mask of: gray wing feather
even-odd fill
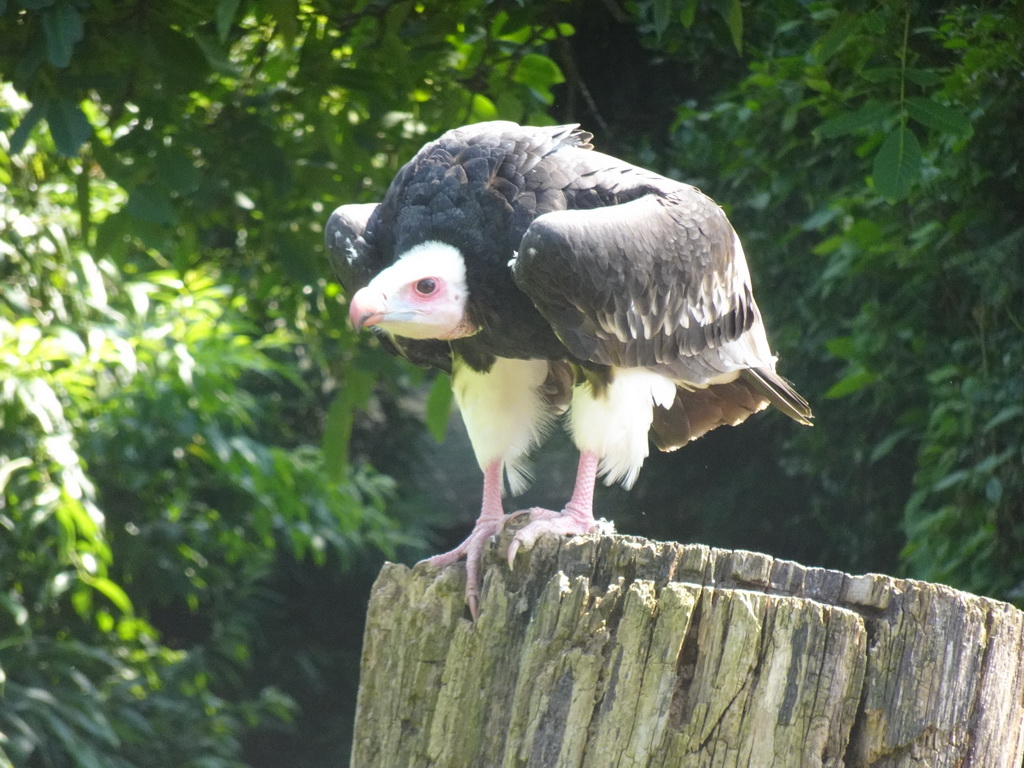
[[[736,341],[760,322],[742,252],[737,253],[735,233],[718,205],[694,188],[679,183],[669,192],[644,196],[630,202],[588,210],[560,211],[538,217],[527,230],[514,266],[515,278],[572,353],[586,360],[621,367],[647,367],[699,386],[725,373],[747,367],[771,365],[770,351],[754,344],[735,361],[722,360],[723,344]]]
[[[810,424],[810,405],[776,371],[759,311],[753,297],[748,268],[736,234],[719,206],[698,190],[637,169],[636,177],[650,192],[627,202],[584,210],[559,210],[537,217],[526,231],[513,266],[513,276],[573,355],[583,360],[623,368],[643,367],[671,377],[681,385],[681,393],[696,387],[708,387],[677,397],[677,404],[692,411],[683,423],[678,412],[659,421],[667,446],[676,446],[720,424],[736,423],[770,402],[799,423]],[[613,180],[629,195],[630,175],[629,167],[614,170]],[[741,378],[730,384],[732,374]]]
[[[325,248],[334,273],[348,295],[351,295],[368,283],[374,274],[374,265],[369,263],[369,250],[363,237],[363,233],[370,218],[377,209],[379,204],[349,204],[338,207],[331,215],[324,230]]]

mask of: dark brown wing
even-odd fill
[[[592,167],[575,185],[589,184],[598,207],[556,211],[539,216],[527,229],[513,265],[514,278],[571,353],[580,359],[622,368],[643,367],[663,374],[690,388],[725,382],[735,375],[797,421],[808,423],[811,408],[776,372],[759,311],[753,297],[747,265],[738,238],[720,207],[696,188],[670,180],[597,153],[587,153],[592,160],[581,160],[566,152],[566,162],[585,162]],[[618,198],[628,202],[601,206],[599,201]]]
[[[719,207],[693,187],[679,185],[667,194],[650,194],[623,204],[592,209],[556,212],[537,218],[527,231],[513,269],[518,286],[528,294],[572,353],[584,359],[612,366],[651,368],[698,386],[736,369],[771,365],[770,351],[752,340],[748,348],[731,345],[760,324],[760,315],[753,300],[745,260],[735,249],[735,234]]]
[[[328,258],[334,273],[347,295],[352,295],[367,284],[376,272],[376,265],[372,263],[368,246],[363,237],[363,233],[370,218],[379,206],[375,203],[369,204],[349,204],[338,207],[330,216],[324,230],[324,243]]]

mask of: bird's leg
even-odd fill
[[[515,556],[519,550],[531,548],[540,536],[549,533],[563,535],[582,534],[594,532],[614,533],[614,526],[607,520],[596,521],[593,514],[593,497],[599,461],[597,453],[583,451],[580,456],[575,486],[571,498],[561,513],[540,508],[533,508],[516,512],[506,518],[506,523],[513,518],[522,515],[529,515],[530,521],[514,535],[508,551],[509,567],[513,567]]]
[[[483,496],[481,511],[472,531],[464,541],[452,550],[426,559],[421,562],[434,567],[444,567],[465,557],[467,578],[466,591],[466,600],[473,618],[477,617],[478,600],[481,583],[482,558],[488,540],[503,529],[505,517],[501,501],[502,478],[502,465],[500,460],[495,460],[487,466],[484,473]]]

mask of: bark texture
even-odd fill
[[[373,588],[366,630],[351,768],[433,767],[454,768],[657,768],[673,766],[899,766],[1020,768],[1024,741],[1024,614],[1008,605],[941,586],[874,575],[853,576],[751,553],[614,536],[545,537],[510,570],[499,558],[500,542],[490,552],[477,622],[471,622],[463,604],[464,570],[460,565],[440,571],[386,564]]]

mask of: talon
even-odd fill
[[[507,559],[510,571],[514,571],[514,565],[515,557],[521,545],[519,539],[514,539],[509,546],[507,555]]]

